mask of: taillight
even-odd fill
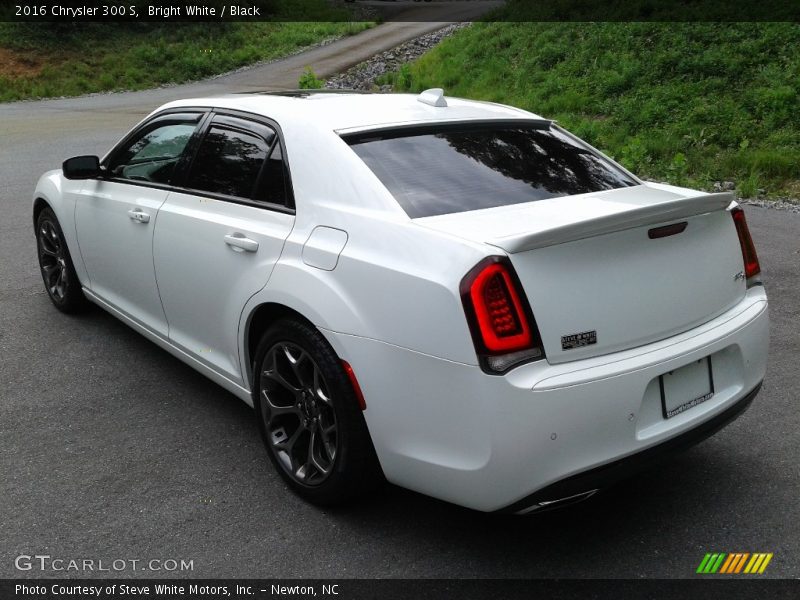
[[[748,287],[758,281],[750,280],[760,273],[760,266],[756,251],[748,227],[743,209],[739,207],[731,209],[731,215],[732,215],[738,236],[742,253],[744,265],[744,272]]]
[[[507,258],[494,256],[483,260],[463,278],[460,288],[462,300],[474,343],[482,368],[487,372],[494,374],[502,373],[522,362],[543,358],[544,354],[538,329],[516,274]]]

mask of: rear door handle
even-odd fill
[[[226,244],[232,247],[237,252],[245,251],[250,252],[255,252],[259,249],[259,244],[257,241],[250,239],[239,233],[234,233],[225,236],[224,239]]]
[[[148,223],[150,220],[150,215],[140,209],[136,208],[128,211],[127,213],[130,219],[136,222],[141,223]]]

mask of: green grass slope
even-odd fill
[[[752,197],[763,187],[770,196],[800,197],[800,25],[788,23],[478,23],[454,35],[414,63],[388,78],[398,90],[420,91],[430,87],[443,87],[448,95],[509,103],[556,120],[643,177],[708,188],[715,181],[734,180],[741,196]]]
[[[326,39],[354,34],[372,25],[366,22],[346,22],[347,13],[329,8],[323,0],[301,0],[290,6],[298,21],[268,22],[207,22],[185,23],[157,22],[81,23],[20,23],[0,22],[0,102],[40,97],[69,96],[102,91],[143,89],[169,83],[177,83],[204,78],[260,61],[282,57]],[[286,2],[276,0],[276,5],[283,6]]]

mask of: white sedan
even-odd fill
[[[742,412],[757,393],[765,373],[768,341],[767,299],[744,213],[731,196],[644,182],[548,119],[512,107],[445,97],[437,88],[415,95],[302,92],[241,94],[169,102],[136,125],[105,157],[78,156],[42,176],[34,193],[33,214],[42,278],[55,307],[70,313],[91,300],[253,407],[269,454],[278,472],[299,495],[320,505],[341,502],[372,489],[383,480],[477,510],[523,513],[563,505],[586,497],[655,459],[701,440]]]

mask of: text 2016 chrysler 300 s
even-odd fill
[[[764,378],[768,339],[767,301],[745,215],[730,196],[644,182],[549,120],[508,106],[444,97],[439,89],[418,96],[303,92],[241,94],[171,102],[144,119],[104,157],[75,157],[42,177],[34,193],[33,216],[43,281],[56,308],[71,312],[90,299],[254,407],[268,453],[278,472],[301,496],[318,503],[342,502],[386,480],[426,494],[483,511],[529,512],[581,499],[653,459],[702,439],[746,409]]]

